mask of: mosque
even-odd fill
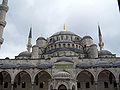
[[[98,26],[99,38],[99,44],[100,50],[98,50],[97,45],[93,43],[93,38],[90,36],[86,35],[82,37],[72,32],[68,31],[65,30],[65,25],[64,27],[64,31],[61,31],[56,33],[52,35],[48,38],[40,37],[36,39],[36,44],[34,45],[31,44],[32,34],[32,28],[31,26],[28,38],[27,51],[25,51],[21,52],[17,57],[16,55],[14,59],[11,59],[8,57],[4,59],[0,59],[0,90],[120,90],[120,58],[108,50],[103,49],[104,44],[102,38],[102,34],[100,28],[99,24]],[[8,5],[7,7],[8,0],[3,0],[2,4],[0,4],[0,44],[4,43],[3,42],[2,33],[3,35],[3,30],[6,24],[5,20],[6,14],[8,10]]]

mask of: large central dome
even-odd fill
[[[58,32],[57,32],[51,36],[63,35],[77,35],[72,32],[68,31],[60,31]]]

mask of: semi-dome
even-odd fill
[[[25,52],[21,52],[18,56],[23,57],[30,57],[31,55],[31,53],[27,51],[23,51]]]
[[[3,69],[11,68],[15,68],[17,66],[11,62],[5,62],[7,63],[3,63],[0,68],[5,68]]]
[[[53,65],[51,63],[47,62],[40,62],[42,63],[38,64],[37,68],[42,69],[52,68]]]
[[[88,39],[86,38],[92,39],[92,37],[88,35],[87,35],[82,38],[84,39]]]
[[[113,67],[120,67],[120,61],[116,61],[115,63],[114,61]]]
[[[112,55],[112,53],[110,51],[106,50],[102,50],[97,53],[100,55]]]
[[[72,58],[64,56],[60,57],[59,57],[56,62],[72,62],[73,64],[73,62]]]
[[[60,79],[58,78],[63,79],[70,79],[70,75],[71,77],[70,73],[63,71],[61,71],[59,72],[54,75],[54,78],[57,78]]]
[[[40,37],[36,40],[45,40],[45,41],[47,40],[43,37]]]
[[[52,35],[52,36],[63,35],[76,35],[72,32],[68,31],[62,31],[58,32]]]
[[[104,61],[98,61],[95,65],[95,67],[109,67],[112,66],[108,63],[110,62]]]
[[[18,66],[20,67],[18,68],[34,68],[35,67],[32,63],[28,62],[24,62]]]
[[[77,64],[76,65],[77,68],[90,68],[92,65],[90,63],[86,62],[82,61],[84,62],[80,62]]]

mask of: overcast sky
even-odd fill
[[[56,32],[64,30],[63,29],[64,24],[66,24],[66,30],[69,31],[73,32],[78,35],[82,37],[86,35],[86,33],[89,35],[94,39],[94,44],[95,42],[98,46],[98,32],[97,26],[99,22],[101,29],[101,31],[103,36],[104,48],[105,49],[110,51],[118,56],[120,56],[120,15],[119,10],[117,4],[117,0],[9,0],[9,10],[6,18],[7,24],[5,28],[3,38],[4,36],[4,42],[1,48],[0,53],[0,58],[11,57],[9,58],[14,58],[14,56],[16,56],[21,52],[26,50],[27,39],[28,37],[29,29],[32,23],[33,31],[33,35],[32,42],[33,46],[35,43],[37,38],[42,35],[46,38],[49,37]],[[1,3],[3,1],[1,0],[0,0]]]

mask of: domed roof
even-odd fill
[[[6,68],[4,69],[11,68],[15,68],[17,66],[11,62],[5,62],[7,63],[3,63],[3,66],[2,64],[0,68]]]
[[[47,40],[43,37],[40,37],[36,40],[45,40],[45,41]]]
[[[120,61],[116,61],[115,63],[114,61],[113,67],[120,67]]]
[[[102,50],[97,53],[100,55],[112,55],[112,53],[110,51],[106,50]]]
[[[27,51],[23,51],[25,52],[21,52],[18,56],[23,57],[30,57],[31,55],[31,53]]]
[[[28,62],[24,62],[18,66],[20,67],[18,68],[34,68],[35,67],[32,63]]]
[[[84,61],[82,62],[78,62],[80,63],[76,64],[76,67],[81,68],[90,68],[92,65],[89,63]]]
[[[88,38],[92,39],[92,37],[87,35],[83,37],[83,39],[87,39]]]
[[[95,65],[95,67],[110,67],[110,64],[106,61],[98,61]]]
[[[52,36],[61,35],[76,35],[72,32],[68,31],[62,31],[58,32],[52,35]]]
[[[54,75],[54,78],[67,79],[69,79],[71,75],[67,72],[63,71],[61,71],[57,73]]]
[[[53,65],[51,63],[47,62],[40,62],[42,63],[38,64],[37,68],[43,69],[52,68]]]
[[[72,62],[73,64],[73,62],[72,58],[64,56],[60,57],[59,57],[56,62]]]

